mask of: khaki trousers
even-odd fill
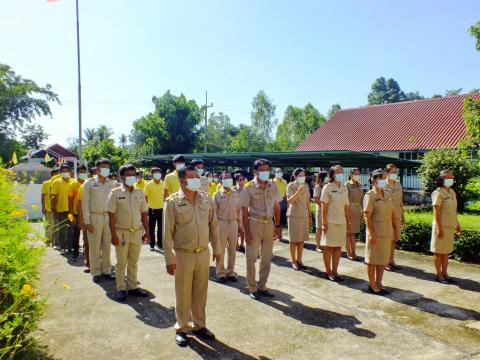
[[[189,332],[191,329],[190,321],[193,321],[193,330],[198,330],[206,327],[206,316],[205,312],[207,299],[207,294],[209,278],[209,267],[210,253],[208,249],[199,254],[185,253],[178,251],[176,253],[175,289],[176,297],[176,304],[175,309],[176,319],[175,330],[178,332]]]
[[[90,223],[94,229],[93,233],[88,231],[89,254],[90,262],[90,270],[92,276],[111,273],[111,262],[110,258],[111,246],[111,235],[109,227],[109,221],[108,214],[90,214]]]
[[[270,272],[274,238],[274,232],[275,228],[273,222],[266,224],[261,223],[253,220],[249,220],[249,224],[251,236],[252,239],[250,244],[246,242],[246,262],[247,284],[250,292],[255,292],[258,290],[266,290],[266,286],[268,278]],[[259,282],[255,281],[256,273],[256,266],[255,266],[259,252],[260,252],[260,263]]]
[[[216,277],[234,276],[235,274],[234,268],[235,268],[236,253],[236,249],[238,236],[238,220],[231,221],[219,220],[219,238],[221,249],[220,260],[216,266]],[[226,248],[228,255],[228,266],[225,270],[225,264],[224,260]]]
[[[49,211],[48,210],[45,214],[45,231],[47,240],[50,246],[53,246],[53,234],[52,229],[55,223],[55,220],[53,212]]]
[[[143,230],[138,230],[132,233],[128,230],[124,230],[116,229],[117,235],[120,241],[119,245],[115,246],[116,258],[116,281],[117,291],[123,291],[127,290],[127,284],[128,286],[128,290],[132,290],[137,288],[137,278],[138,262],[141,249]],[[127,282],[125,282],[125,268],[127,268]]]

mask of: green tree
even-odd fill
[[[392,78],[386,79],[383,77],[379,77],[374,82],[371,87],[371,91],[368,95],[368,105],[382,104],[399,102],[413,100],[417,100],[425,98],[417,92],[410,92],[406,94],[402,91],[397,81]]]
[[[113,134],[113,130],[105,125],[100,125],[96,130],[96,136],[100,142],[106,140],[111,139],[111,137]]]
[[[466,127],[466,141],[476,147],[480,142],[480,100],[475,100],[467,96],[464,101],[464,111],[463,116]]]
[[[338,104],[333,104],[330,108],[327,113],[327,119],[329,119],[333,117],[340,109],[341,111],[341,106]]]
[[[237,135],[239,131],[239,129],[231,123],[229,116],[221,112],[217,113],[213,113],[210,114],[207,127],[208,139],[208,149],[213,152],[224,152],[228,149],[231,139]]]
[[[457,89],[447,89],[445,92],[445,96],[455,96],[461,94],[461,93],[463,89],[464,88],[459,88]]]
[[[122,148],[126,149],[128,145],[128,139],[127,135],[123,134],[122,133],[119,137],[119,143]]]
[[[22,143],[25,148],[34,150],[39,149],[44,146],[43,142],[48,138],[48,134],[46,134],[43,128],[40,124],[27,124],[24,128],[21,135]]]
[[[460,211],[464,210],[466,202],[471,199],[467,198],[469,192],[465,193],[465,188],[467,184],[471,179],[476,177],[480,174],[478,164],[474,162],[466,151],[451,149],[438,149],[427,152],[422,159],[422,163],[418,170],[419,175],[425,191],[429,193],[433,192],[436,188],[435,182],[441,170],[448,169],[454,171],[455,183],[453,188],[457,194],[458,206]]]
[[[239,124],[238,131],[235,136],[229,136],[229,145],[226,152],[258,152],[265,151],[266,147],[265,142],[252,127],[244,124]]]
[[[263,141],[265,145],[269,143],[273,140],[272,137],[273,131],[276,126],[278,121],[275,116],[276,107],[273,103],[271,99],[267,96],[264,90],[260,90],[257,94],[252,101],[252,109],[250,114],[251,118],[251,128]]]
[[[476,47],[477,51],[480,51],[480,21],[474,25],[469,28],[469,30],[468,30],[472,37],[474,37],[476,41]]]
[[[413,100],[421,100],[425,98],[424,96],[420,95],[418,91],[414,92],[407,92],[409,93],[405,94],[406,98],[406,100],[410,101]]]
[[[84,158],[88,163],[89,165],[93,165],[97,159],[104,158],[108,158],[111,163],[111,168],[117,172],[121,165],[125,164],[127,159],[127,152],[121,146],[116,146],[113,139],[105,139],[101,141],[90,141],[85,144],[83,148],[83,154]]]
[[[94,141],[97,137],[96,129],[94,128],[85,128],[83,132],[84,134],[84,139],[82,139],[86,142],[90,141]]]

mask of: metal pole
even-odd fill
[[[206,90],[206,94],[205,111],[205,140],[204,153],[207,153],[208,151],[207,145],[208,139],[208,127],[207,129],[208,123],[207,125],[208,120],[207,116],[208,112],[208,93]]]
[[[80,61],[80,45],[79,22],[79,11],[78,0],[76,0],[76,20],[77,42],[77,62],[78,84],[78,120],[79,142],[79,156],[80,162],[81,164],[83,159],[82,148],[82,123],[81,100],[81,84]]]

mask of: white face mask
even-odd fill
[[[202,168],[198,168],[196,169],[197,171],[198,176],[202,176],[204,173],[204,169]]]
[[[196,191],[200,189],[201,187],[201,183],[200,179],[196,178],[191,178],[187,179],[187,189],[191,191]]]
[[[384,189],[386,188],[388,184],[386,179],[381,179],[377,181],[377,185],[380,189]]]
[[[361,178],[361,176],[359,175],[353,175],[353,177],[352,177],[354,181],[359,182],[360,182]]]
[[[99,171],[101,176],[106,178],[107,177],[108,177],[110,173],[110,169],[108,168],[103,168],[103,167],[99,169]]]
[[[258,178],[262,181],[267,181],[269,179],[270,173],[269,171],[260,171],[258,174]]]
[[[344,181],[344,174],[342,173],[338,173],[340,174],[335,174],[335,180],[338,182],[343,183]]]
[[[450,188],[452,185],[453,187],[454,181],[454,179],[444,179],[444,183],[445,187]]]
[[[207,178],[210,183],[212,183],[213,182],[213,178],[211,177],[209,177]]]
[[[297,177],[296,180],[299,184],[304,184],[305,182],[305,176],[301,176],[303,177]]]
[[[398,174],[396,173],[392,173],[387,176],[392,180],[394,180],[394,181],[398,179]]]
[[[78,178],[81,180],[86,180],[87,178],[87,174],[85,173],[78,173]]]
[[[233,185],[233,179],[229,178],[225,179],[223,179],[222,182],[223,186],[229,188],[231,188]]]
[[[283,178],[283,173],[281,172],[276,172],[275,174],[276,178]]]
[[[161,173],[156,172],[156,173],[153,174],[153,178],[156,180],[160,180],[161,178]]]
[[[133,186],[136,182],[136,177],[134,176],[129,176],[125,177],[125,184],[128,186]]]
[[[61,177],[65,179],[70,177],[70,173],[68,172],[62,172],[61,175]]]
[[[182,169],[184,166],[185,168],[185,164],[183,163],[176,163],[175,166],[176,170],[178,171]]]

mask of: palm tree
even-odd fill
[[[93,141],[95,140],[97,136],[97,132],[96,129],[92,128],[85,128],[84,131],[84,141],[87,142]]]
[[[112,129],[104,125],[100,125],[97,129],[96,132],[98,139],[100,142],[110,139],[113,134],[113,133]]]
[[[119,142],[121,146],[121,147],[125,149],[127,147],[128,139],[126,135],[125,134],[121,134],[119,138]]]

